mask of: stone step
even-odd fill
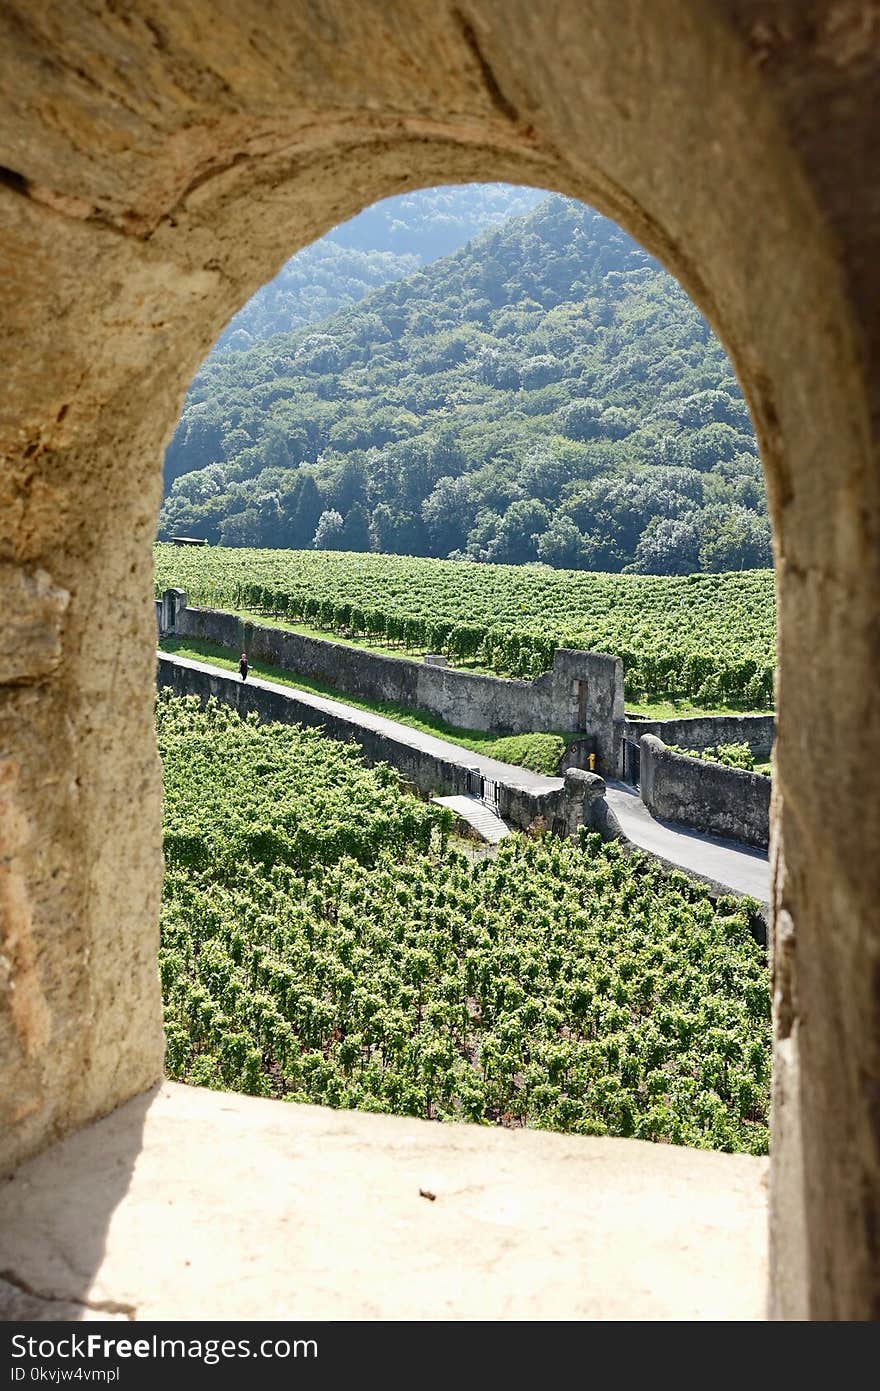
[[[496,844],[510,833],[510,829],[500,816],[485,803],[475,797],[463,795],[436,797],[432,799],[435,803],[450,808],[458,818],[470,825],[483,840],[491,844]]]

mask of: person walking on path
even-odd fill
[[[248,662],[246,652],[242,651],[239,666],[241,678],[242,682],[247,679],[248,671]]]

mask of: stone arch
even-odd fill
[[[257,0],[136,0],[39,6],[12,0],[0,20],[3,90],[0,255],[14,286],[0,327],[7,365],[0,414],[0,558],[7,608],[2,653],[3,966],[10,987],[1,1024],[10,1110],[1,1162],[7,1166],[149,1085],[162,1068],[161,1018],[154,960],[160,876],[158,775],[151,728],[152,652],[151,546],[160,488],[159,457],[194,369],[229,316],[297,248],[378,197],[439,182],[502,178],[568,192],[615,218],[666,264],[705,312],[729,350],[752,410],[767,475],[780,597],[779,716],[774,812],[776,1069],[773,1172],[773,1309],[784,1316],[871,1317],[880,1312],[880,1145],[876,1117],[880,1070],[880,806],[863,781],[880,754],[876,601],[880,590],[878,432],[876,191],[864,180],[880,66],[876,11],[862,0],[804,7],[795,0],[681,0],[651,8],[632,0],[466,0],[427,8],[406,0],[324,1],[270,8]]]

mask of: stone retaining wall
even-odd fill
[[[461,761],[445,760],[405,741],[405,737],[394,738],[358,723],[355,710],[350,719],[321,710],[298,698],[296,690],[280,690],[255,681],[242,682],[235,674],[218,670],[209,672],[170,654],[158,653],[157,685],[170,688],[176,695],[197,695],[204,705],[211,696],[233,707],[243,716],[254,711],[262,722],[277,722],[319,728],[331,738],[357,743],[368,763],[386,762],[425,796],[467,794],[469,767],[469,751],[463,749]],[[604,792],[605,782],[596,775],[572,768],[555,788],[540,793],[518,783],[516,768],[511,767],[509,781],[498,781],[498,810],[502,818],[523,831],[540,819],[556,834],[571,836],[590,818],[590,806]]]
[[[667,744],[677,745],[685,749],[700,750],[720,744],[746,743],[758,761],[764,761],[770,757],[775,733],[775,715],[770,713],[754,715],[710,715],[653,721],[627,715],[623,731],[626,738],[636,740],[649,733]]]
[[[556,650],[553,669],[531,681],[503,679],[413,660],[382,655],[364,649],[245,620],[231,613],[187,606],[182,591],[167,591],[162,603],[167,624],[162,633],[213,642],[236,651],[245,648],[251,660],[330,685],[341,694],[371,701],[395,703],[424,710],[459,728],[486,730],[500,734],[581,729],[595,740],[598,772],[615,773],[623,720],[623,665],[620,659],[603,654],[565,649]]]
[[[656,736],[649,734],[641,736],[640,790],[643,801],[653,815],[691,827],[705,833],[741,841],[765,849],[769,840],[769,816],[771,781],[768,777],[682,755],[671,750]]]

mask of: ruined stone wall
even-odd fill
[[[593,828],[595,809],[604,800],[605,782],[598,774],[578,769],[570,769],[565,772],[562,792],[551,795],[533,793],[517,786],[503,783],[499,786],[498,807],[499,813],[506,821],[522,830],[534,830],[543,825],[547,832],[567,838],[576,836],[582,826]]]
[[[329,684],[341,694],[373,701],[395,703],[429,712],[456,728],[508,733],[574,730],[579,716],[577,681],[584,682],[585,730],[594,738],[599,772],[615,772],[623,703],[623,668],[620,659],[597,653],[557,650],[552,670],[531,681],[509,680],[391,656],[247,621],[229,613],[186,606],[178,611],[174,633],[217,643],[237,652],[245,647],[252,661],[278,666],[281,670]]]
[[[765,776],[680,754],[670,749],[657,737],[648,733],[640,738],[640,790],[642,799],[653,815],[685,825],[707,834],[738,840],[763,849],[768,846],[771,781]]]

